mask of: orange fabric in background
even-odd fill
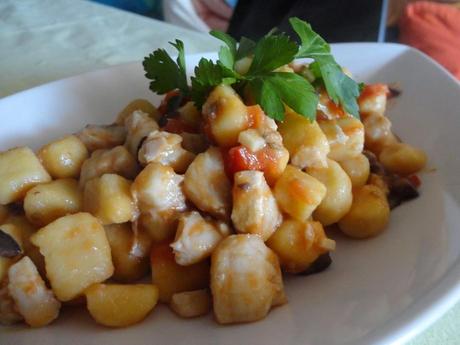
[[[431,2],[421,1],[407,5],[399,21],[400,37],[401,42],[414,47],[422,51],[444,66],[447,69],[460,81],[460,9],[449,5]]]

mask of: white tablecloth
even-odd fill
[[[167,42],[177,38],[183,39],[188,53],[215,51],[220,44],[208,35],[190,31],[161,22],[96,4],[78,0],[0,0],[0,98],[30,87],[84,72],[131,61],[139,61],[154,49],[159,47],[166,48],[169,52],[174,52]],[[460,345],[460,305],[456,305],[446,315],[409,343],[411,345]]]

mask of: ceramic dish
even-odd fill
[[[425,150],[429,157],[428,168],[421,175],[422,180],[421,197],[392,211],[389,229],[377,238],[363,241],[346,239],[336,234],[331,235],[338,243],[330,269],[314,276],[288,278],[285,285],[290,303],[274,310],[261,322],[221,327],[213,321],[211,316],[190,320],[179,319],[163,306],[157,307],[143,323],[129,328],[112,330],[96,325],[83,309],[66,309],[55,323],[45,328],[35,329],[19,326],[0,329],[2,344],[92,345],[119,344],[177,344],[223,345],[246,344],[258,345],[331,344],[386,344],[409,339],[437,318],[460,298],[460,161],[457,156],[460,143],[460,84],[438,65],[417,51],[401,45],[364,43],[332,45],[338,62],[348,67],[358,81],[391,83],[403,91],[400,97],[390,102],[387,113],[393,124],[394,131],[404,140]],[[118,112],[133,98],[147,98],[158,104],[158,99],[151,94],[140,63],[133,63],[85,74],[44,85],[0,100],[0,151],[16,145],[28,145],[35,149],[54,138],[76,131],[88,123],[110,123]],[[199,55],[187,56],[189,68],[197,63]]]

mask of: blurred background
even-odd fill
[[[216,29],[228,32],[237,38],[241,36],[257,39],[274,27],[279,27],[282,31],[289,32],[288,17],[297,16],[307,21],[329,42],[351,42],[364,41],[401,42],[419,49],[438,61],[460,80],[460,0],[426,1],[402,0],[354,0],[350,1],[332,0],[159,0],[94,0],[94,1],[168,22],[185,28],[203,32]]]

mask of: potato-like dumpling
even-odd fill
[[[158,288],[151,284],[135,284],[129,285],[107,284],[94,284],[88,288],[85,292],[88,310],[96,322],[102,325],[110,327],[125,327],[142,321],[152,310],[156,305],[158,301]]]
[[[170,304],[170,308],[179,316],[185,318],[189,318],[201,316],[207,314],[211,309],[212,304],[210,295],[208,289],[203,289],[199,290],[189,291],[177,293],[172,296]]]
[[[38,185],[29,190],[24,200],[24,210],[27,217],[30,222],[38,226],[45,226],[56,219],[66,215],[81,212],[83,205],[83,195],[76,180],[72,179],[59,179],[51,182]]]
[[[211,261],[211,288],[213,299],[214,312],[217,322],[224,324],[256,321],[264,318],[272,307],[286,302],[285,298],[281,272],[276,254],[264,244],[263,240],[258,235],[240,234],[230,236],[223,240],[213,253]]]
[[[104,227],[107,238],[110,245],[112,261],[114,266],[114,273],[112,277],[114,280],[122,282],[132,282],[141,278],[147,274],[149,267],[149,257],[151,241],[147,234],[138,231],[138,238],[136,239],[131,227],[131,223],[124,223],[122,224],[113,224]],[[133,253],[133,247],[135,240],[137,247],[136,253]]]
[[[137,209],[134,201],[131,195],[131,181],[115,174],[105,174],[100,177],[95,178],[87,182],[84,189],[84,210],[91,213],[99,219],[104,225],[116,223],[124,223],[135,219],[137,215]]]
[[[321,222],[324,226],[330,225],[336,222],[348,212],[352,203],[352,187],[350,179],[348,176],[338,163],[328,158],[328,165],[324,168],[308,168],[307,173],[314,177],[324,184],[327,190],[326,195],[314,212],[313,214],[313,218]]]
[[[425,153],[421,150],[405,143],[396,143],[384,147],[379,156],[379,159],[383,166],[390,172],[401,175],[409,175],[417,172],[425,166],[427,158]]]
[[[5,205],[22,199],[30,188],[38,184],[51,181],[51,177],[42,165],[37,157],[32,150],[26,147],[18,147],[0,153],[0,204]]]
[[[362,152],[364,145],[364,127],[360,120],[353,117],[341,117],[341,118],[330,120],[322,120],[318,122],[321,129],[327,138],[329,144],[330,150],[328,157],[336,161],[340,161],[355,157]]]
[[[370,164],[368,158],[364,154],[360,154],[356,156],[356,157],[339,162],[339,163],[350,179],[353,187],[360,187],[366,184],[368,180],[370,172]]]
[[[390,121],[387,117],[370,113],[363,121],[365,133],[365,147],[369,150],[378,155],[384,147],[398,142],[397,138],[393,134],[391,129],[392,125]]]
[[[117,125],[88,125],[83,129],[79,132],[75,134],[83,143],[86,147],[89,152],[92,152],[99,149],[110,149],[119,145],[123,144],[126,138],[127,132],[125,127],[121,125]]]
[[[328,140],[316,121],[311,122],[310,120],[297,114],[289,108],[286,112],[285,120],[279,124],[279,131],[283,138],[283,144],[288,149],[290,156],[291,164],[301,169],[308,167],[323,167],[327,165],[327,156],[330,150]]]
[[[27,324],[33,327],[41,327],[50,323],[58,317],[61,304],[55,297],[52,291],[48,289],[32,261],[26,256],[9,268],[8,275],[8,290],[14,301],[19,312],[24,318]]]
[[[146,165],[153,162],[159,163],[170,166],[173,168],[176,173],[184,173],[195,157],[194,154],[182,148],[181,143],[183,139],[180,135],[163,131],[152,131],[147,137],[139,150],[138,157],[140,163],[145,166]]]
[[[385,229],[389,221],[390,210],[387,199],[383,191],[378,187],[374,185],[365,185],[365,186],[355,189],[353,195],[353,202],[350,210],[338,223],[340,230],[348,236],[356,238],[366,238],[378,235]]]
[[[153,120],[158,121],[161,115],[157,109],[148,100],[142,99],[135,99],[128,104],[118,115],[116,119],[115,123],[119,125],[124,125],[126,118],[130,116],[134,111],[141,111],[148,114]]]
[[[94,178],[99,177],[105,174],[116,174],[124,177],[128,179],[133,179],[137,175],[139,168],[136,160],[127,150],[124,146],[118,146],[109,150],[97,150],[93,152],[90,158],[86,160],[82,166],[79,184],[82,189],[85,186],[86,182]]]
[[[31,237],[31,242],[38,247],[45,258],[47,276],[58,299],[62,301],[68,301],[80,295],[90,285],[104,281],[112,275],[114,270],[111,257],[110,247],[104,229],[98,219],[87,213],[80,213],[59,218],[41,229]]]
[[[274,189],[274,195],[281,209],[295,219],[302,221],[306,221],[321,202],[326,195],[326,188],[320,181],[297,168],[291,165],[288,165],[283,173],[276,183]]]
[[[217,218],[228,219],[230,215],[231,205],[231,185],[224,169],[224,165],[221,153],[217,147],[211,147],[205,152],[198,155],[188,168],[185,174],[184,185],[184,193],[201,211],[208,212]]]
[[[141,111],[135,111],[125,119],[125,126],[127,130],[127,136],[125,144],[126,147],[131,154],[136,157],[141,144],[145,137],[146,137],[152,132],[159,129],[157,122],[151,118],[148,114]]]
[[[54,178],[76,178],[79,176],[82,164],[88,157],[88,150],[82,141],[76,135],[70,135],[47,144],[38,151],[38,156],[43,165],[51,176]]]
[[[248,171],[239,171],[234,175],[233,198],[233,206],[231,218],[236,229],[240,233],[259,234],[264,241],[270,237],[282,221],[282,215],[279,209],[275,198],[265,180],[263,172],[259,171]]]
[[[319,256],[335,249],[335,242],[327,237],[320,222],[309,220],[305,222],[300,222],[293,219],[285,219],[281,225],[269,239],[266,243],[268,247],[272,249],[277,255],[280,261],[281,267],[287,272],[294,273],[298,273],[306,270]]]
[[[153,283],[159,287],[160,301],[168,303],[174,294],[181,292],[206,288],[209,284],[209,264],[208,260],[202,261],[193,265],[183,266],[176,263],[173,251],[168,242],[152,245],[151,259],[152,277]]]
[[[181,265],[186,266],[199,262],[210,256],[213,251],[218,244],[224,237],[222,233],[217,229],[215,224],[210,220],[204,219],[199,212],[194,211],[184,214],[180,216],[175,239],[171,246],[174,252],[176,262]]]
[[[222,84],[216,87],[209,95],[203,106],[202,111],[209,129],[208,133],[211,137],[219,146],[230,147],[237,145],[239,133],[249,127],[249,119],[247,109],[241,99],[231,86]]]

